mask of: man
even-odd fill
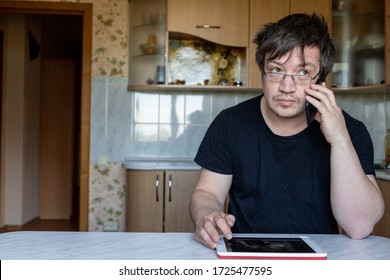
[[[253,41],[257,44],[256,61],[262,73],[263,95],[254,98],[222,111],[211,124],[199,148],[195,161],[202,167],[199,179],[191,198],[191,215],[196,226],[195,239],[211,248],[215,248],[221,233],[228,238],[232,238],[232,232],[255,233],[338,233],[339,225],[352,239],[361,239],[370,234],[374,226],[382,217],[384,210],[383,198],[374,177],[372,142],[365,125],[341,110],[337,105],[334,94],[324,83],[316,84],[321,75],[326,76],[331,70],[335,54],[335,42],[329,35],[327,25],[323,18],[316,15],[294,14],[263,27]],[[313,122],[307,123],[305,105],[306,100],[316,108]],[[224,205],[229,192],[229,211],[225,214]]]

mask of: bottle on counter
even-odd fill
[[[387,131],[385,139],[385,166],[386,168],[390,168],[390,128],[388,128]]]

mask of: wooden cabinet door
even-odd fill
[[[163,229],[163,211],[164,199],[163,195],[164,181],[164,171],[150,171],[128,170],[127,172],[126,197],[127,195],[126,204],[126,225],[127,231],[148,232],[161,232]]]
[[[331,28],[332,24],[332,1],[330,0],[322,0],[318,1],[308,0],[291,0],[291,6],[290,13],[306,13],[310,14],[315,13],[319,15],[323,15],[325,19],[328,23],[330,30]]]
[[[196,184],[199,176],[199,171],[167,171],[165,175],[165,228],[164,232],[195,232],[195,227],[190,216],[190,212],[189,208],[192,191]]]
[[[250,41],[249,50],[249,86],[252,87],[257,88],[261,87],[261,75],[258,66],[255,61],[256,45],[252,42],[257,33],[262,26],[270,22],[274,22],[286,16],[290,13],[290,0],[275,0],[271,1],[267,0],[250,0],[250,7],[249,30]]]
[[[247,47],[248,43],[248,28],[249,0],[168,0],[167,15],[167,28],[169,32],[176,32],[189,34],[223,45],[239,47]]]

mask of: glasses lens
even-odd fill
[[[266,74],[268,79],[275,82],[279,82],[283,80],[284,76],[284,74],[278,73],[269,72],[267,73]]]
[[[300,84],[305,84],[309,83],[312,79],[310,76],[306,75],[295,75],[294,78],[295,83]]]

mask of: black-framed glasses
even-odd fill
[[[290,75],[286,74],[277,72],[264,72],[264,73],[268,80],[275,82],[280,82],[284,80],[286,76],[290,76],[295,83],[298,84],[302,85],[310,83],[312,80],[316,79],[320,72],[316,75],[313,77],[312,77],[308,75],[298,75],[300,74]]]

